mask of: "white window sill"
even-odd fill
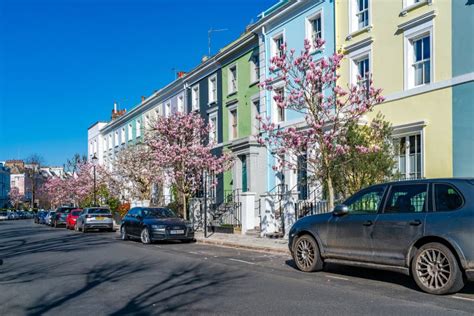
[[[214,101],[210,101],[208,104],[209,107],[211,107],[215,105],[216,105],[217,101],[213,100]]]
[[[352,32],[346,36],[346,40],[349,41],[355,36],[359,35],[363,33],[367,33],[371,31],[373,27],[371,24],[367,26]]]
[[[259,80],[258,80],[251,82],[249,85],[249,87],[253,86],[259,83]]]
[[[404,8],[402,10],[400,13],[400,16],[406,16],[408,13],[409,12],[414,10],[425,5],[430,5],[432,4],[432,0],[426,0],[415,3]]]
[[[238,91],[236,90],[234,91],[228,93],[230,94],[226,95],[229,97],[234,95],[237,94]]]

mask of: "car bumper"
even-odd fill
[[[151,234],[151,239],[154,241],[173,240],[193,240],[194,238],[194,232],[189,231],[184,234],[169,234],[169,232],[161,233],[157,233],[159,232],[152,231]]]
[[[112,229],[113,227],[113,223],[87,223],[83,225],[86,229]]]

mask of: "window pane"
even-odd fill
[[[435,184],[435,195],[436,211],[448,211],[457,209],[461,206],[463,202],[462,198],[457,191],[451,185],[445,184]]]
[[[430,83],[431,79],[430,81],[430,61],[426,61],[424,64],[424,82],[422,83]]]
[[[415,85],[420,85],[424,83],[423,80],[423,69],[422,64],[417,64],[414,66],[415,70]]]
[[[387,204],[384,210],[384,213],[404,213],[419,212],[423,212],[425,209],[427,194],[427,185],[423,184],[416,184],[412,185],[397,185],[393,186],[388,197]]]
[[[348,206],[350,213],[355,214],[366,214],[377,213],[380,203],[381,203],[385,187],[379,187],[367,190],[357,194],[353,197],[346,201],[346,205]]]
[[[422,58],[422,50],[421,46],[422,44],[421,40],[415,40],[413,47],[414,45],[415,62],[418,61],[420,61]]]
[[[430,37],[428,36],[422,39],[423,43],[423,59],[429,59],[430,57]]]

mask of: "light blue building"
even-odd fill
[[[325,42],[324,49],[313,53],[315,61],[325,56],[331,56],[335,50],[334,13],[334,0],[323,0],[321,1],[303,1],[299,2],[287,1],[281,1],[267,11],[271,11],[272,17],[263,23],[260,34],[260,56],[261,72],[264,77],[261,81],[271,76],[269,69],[272,57],[279,53],[279,47],[284,41],[289,49],[295,49],[297,55],[303,50],[304,40],[308,39],[313,43],[315,38],[322,38]],[[264,116],[270,117],[272,121],[281,127],[285,127],[304,122],[304,116],[298,112],[279,109],[274,100],[275,93],[285,93],[282,80],[273,84],[273,91],[261,91],[261,104],[266,113],[260,113]],[[294,172],[289,170],[282,173],[273,171],[272,167],[275,163],[275,159],[272,155],[268,155],[267,175],[268,191],[273,193],[283,183],[287,190],[292,190],[299,192],[299,199],[306,199],[308,194],[308,186],[300,179],[307,176],[302,172]],[[270,12],[262,12],[261,17],[267,16]]]
[[[452,78],[460,84],[454,84],[452,90],[453,122],[453,176],[470,177],[474,177],[474,77],[474,38],[472,32],[474,28],[474,3],[467,1],[456,1],[452,0]]]
[[[9,168],[4,166],[4,165],[1,161],[0,164],[0,208],[4,208],[8,206],[9,204],[9,196],[8,196],[10,189],[10,170]]]

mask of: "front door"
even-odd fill
[[[382,185],[363,190],[356,194],[345,202],[349,209],[349,214],[338,217],[334,216],[328,221],[328,240],[327,245],[328,257],[350,260],[361,261],[371,261],[372,257],[372,249],[371,238],[374,224],[376,220],[386,187]]]
[[[420,183],[418,184],[408,184],[392,185],[388,194],[383,212],[379,215],[375,223],[373,231],[373,239],[374,261],[383,264],[402,266],[406,266],[406,259],[409,248],[417,240],[423,236],[424,231],[426,214],[428,206],[428,183]]]

